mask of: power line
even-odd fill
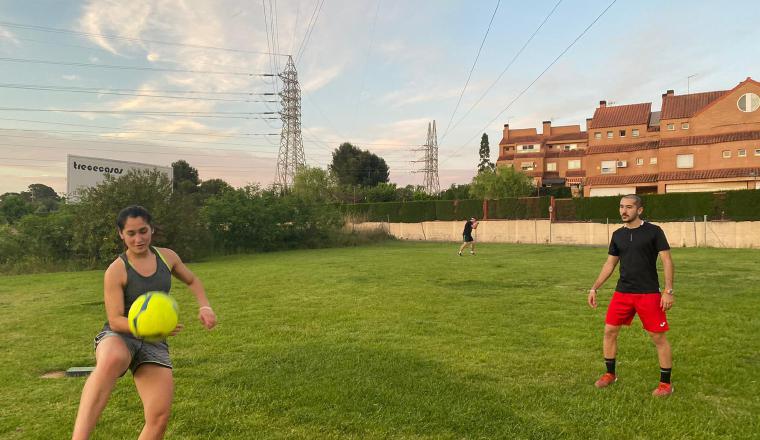
[[[172,152],[150,151],[150,154],[165,155],[178,157],[193,156],[199,157],[220,158],[219,154],[186,153],[188,152]],[[99,148],[74,147],[70,149],[75,151],[79,150],[86,151],[104,152],[145,153],[147,152],[143,150],[138,150],[120,149],[118,150]],[[60,152],[60,149],[56,147],[19,145],[0,143],[0,146],[14,148],[35,149],[56,150]],[[251,155],[246,157],[257,159],[266,159],[268,160],[276,158],[273,156],[257,156]],[[250,154],[243,150],[235,150],[236,152]],[[45,160],[43,159],[27,159],[30,160]]]
[[[296,65],[301,61],[302,57],[305,52],[309,42],[312,33],[315,26],[316,22],[325,0],[317,0],[317,4],[315,5],[315,9],[311,17],[305,34],[301,44],[298,51],[296,58]]]
[[[515,54],[507,65],[497,77],[481,95],[476,101],[458,121],[454,125],[451,130],[455,129],[489,93],[494,86],[498,83],[503,76],[511,67],[518,58],[553,14],[562,2],[564,0],[558,0],[558,1],[549,13],[545,17],[539,26],[538,26],[516,54]],[[441,138],[442,142],[446,137],[449,131],[448,128]]]
[[[268,55],[268,52],[212,46],[181,43],[147,39],[111,34],[105,34],[75,31],[68,29],[57,28],[35,25],[31,25],[4,21],[0,21],[0,25],[11,28],[22,29],[44,32],[75,35],[101,38],[115,40],[121,40],[135,42],[156,44],[180,47],[185,47],[197,49],[215,50],[251,54]],[[276,53],[275,56],[288,56],[288,54],[282,54]]]
[[[276,103],[280,101],[274,100],[259,100],[237,99],[219,98],[197,97],[188,97],[164,95],[139,94],[133,93],[126,93],[110,92],[98,90],[78,90],[65,87],[49,86],[40,86],[20,84],[0,84],[0,88],[4,88],[37,91],[49,91],[69,93],[78,93],[102,95],[128,96],[167,99],[206,101],[231,102],[248,103],[262,103],[260,102]]]
[[[155,142],[155,144],[126,141],[122,138],[115,135],[101,135],[85,132],[63,131],[41,131],[21,130],[24,132],[38,133],[51,135],[64,134],[70,134],[91,135],[101,137],[112,137],[116,140],[98,140],[84,139],[69,137],[61,137],[27,136],[8,134],[4,134],[4,137],[24,138],[37,140],[42,139],[56,141],[66,141],[95,143],[111,145],[118,144],[128,145],[145,146],[156,148],[158,144],[168,142],[179,142],[212,145],[226,145],[241,146],[249,148],[256,147],[267,148],[263,151],[270,151],[272,146],[236,143],[224,143],[187,140],[155,139],[148,139],[142,138],[136,140],[144,140],[148,142]],[[203,147],[204,149],[209,150],[240,152],[244,152],[246,150],[225,148],[215,148]],[[197,147],[184,146],[166,145],[165,148],[197,150]],[[20,131],[17,129],[12,129],[0,128],[0,131]]]
[[[224,75],[254,77],[274,77],[274,74],[224,71],[193,70],[185,69],[158,68],[154,67],[113,65],[86,63],[66,62],[52,61],[46,60],[0,57],[0,62],[39,64],[52,65],[60,65],[74,67],[99,68],[121,70],[154,71],[181,73]]]
[[[505,112],[526,92],[566,53],[588,32],[591,28],[618,0],[614,0],[576,37],[576,38],[526,87],[516,96],[510,102],[506,107],[502,109],[499,113],[471,138],[467,141],[463,147],[457,150],[441,163],[444,163],[464,148],[474,139],[484,131]]]
[[[0,111],[37,112],[83,113],[88,114],[126,114],[154,116],[159,115],[196,118],[212,118],[235,119],[271,119],[276,120],[280,118],[262,118],[251,115],[269,115],[278,114],[278,112],[194,112],[190,111],[184,112],[160,111],[138,111],[116,110],[96,110],[52,109],[0,107]]]
[[[238,95],[261,96],[279,96],[279,93],[263,92],[233,91],[235,92],[208,91],[190,90],[171,90],[149,89],[112,88],[87,87],[71,86],[48,85],[40,84],[26,84],[8,83],[5,85],[36,87],[52,87],[69,90],[81,90],[103,92],[133,92],[156,93],[185,94],[197,94],[220,95]]]
[[[122,132],[123,133],[158,133],[170,135],[194,135],[212,137],[218,137],[233,138],[247,136],[280,136],[280,133],[242,133],[231,135],[222,134],[207,132],[182,132],[162,130],[138,130],[126,129],[118,127],[94,125],[45,121],[24,119],[4,118],[0,118],[0,120],[19,122],[34,123],[49,125],[58,125],[89,128],[97,128]]]
[[[464,94],[470,81],[483,47],[491,28],[494,19],[499,7],[501,0],[497,0],[497,3],[490,20],[486,31],[482,40],[474,61],[468,74],[468,77],[456,104],[449,121],[442,137],[442,140],[446,135],[462,100]]]

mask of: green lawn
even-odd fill
[[[758,438],[760,431],[760,278],[758,250],[674,249],[676,304],[670,315],[670,338],[674,351],[674,396],[660,401],[649,396],[659,377],[655,349],[637,321],[620,335],[617,385],[602,391],[591,385],[603,371],[601,341],[604,313],[615,281],[606,283],[599,310],[588,309],[584,297],[607,255],[603,248],[520,245],[480,245],[477,257],[457,257],[455,244],[391,242],[367,247],[300,251],[226,257],[190,266],[204,281],[221,323],[212,333],[202,329],[195,318],[195,306],[189,292],[174,280],[185,331],[170,341],[175,368],[176,394],[167,439],[239,438],[382,439],[601,438],[649,439]],[[0,277],[0,308],[3,330],[0,334],[0,439],[63,439],[70,435],[84,378],[40,379],[43,372],[93,363],[92,339],[103,323],[102,271]],[[141,406],[129,373],[119,382],[94,435],[99,439],[135,439],[142,423]]]

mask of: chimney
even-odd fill
[[[587,132],[590,129],[592,124],[593,118],[586,118],[586,126]]]
[[[503,138],[506,140],[510,139],[509,138],[509,124],[504,124],[503,133]]]
[[[550,136],[551,134],[551,121],[544,121],[542,122],[543,126],[543,136]]]
[[[599,107],[602,108],[606,108],[607,102],[606,100],[601,100],[599,103]]]
[[[670,89],[666,91],[666,93],[662,95],[663,98],[667,96],[674,96],[674,90]]]

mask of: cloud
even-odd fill
[[[81,78],[77,75],[73,74],[68,74],[66,75],[62,75],[61,78],[68,81],[75,81],[80,79]]]
[[[378,103],[390,105],[395,108],[416,104],[434,101],[440,101],[456,97],[461,93],[461,88],[444,87],[424,90],[420,91],[420,88],[414,86],[401,90],[396,90],[388,93],[382,96],[378,99]]]
[[[17,39],[16,38],[12,32],[0,26],[0,41],[5,42],[9,42],[16,46],[19,46],[20,44],[19,40]]]
[[[147,60],[153,62],[157,61],[160,57],[160,55],[159,54],[155,52],[150,52],[152,53],[148,53],[146,57]]]
[[[343,69],[343,65],[333,65],[333,66],[317,71],[309,70],[309,80],[302,85],[301,89],[303,93],[311,93],[327,85],[341,73]]]

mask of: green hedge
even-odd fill
[[[690,220],[695,217],[701,220],[705,214],[711,220],[734,220],[739,221],[760,220],[760,191],[754,190],[737,190],[739,191],[692,193],[680,193],[641,195],[644,205],[644,218],[655,221],[669,221]],[[610,196],[608,197],[593,197],[569,199],[560,199],[555,201],[556,219],[560,221],[604,221],[608,218],[617,220],[620,196]]]
[[[669,221],[690,220],[694,217],[701,219],[706,214],[710,220],[734,220],[739,221],[760,220],[760,190],[741,190],[715,193],[681,193],[642,195],[645,208],[643,218],[654,221]],[[472,217],[483,218],[483,201],[475,199],[453,201],[449,200],[436,200],[350,204],[341,206],[342,212],[356,221],[383,221],[413,223],[424,221],[449,221],[462,220]],[[618,221],[619,196],[555,199],[555,218],[559,221]],[[523,219],[548,218],[549,196],[512,199],[488,200],[487,207],[489,219]]]
[[[488,219],[522,219],[549,218],[550,197],[531,197],[529,198],[519,198],[492,200],[488,200]]]
[[[723,194],[722,200],[723,204],[717,206],[718,210],[713,214],[717,217],[739,221],[760,220],[760,190],[743,190],[739,191],[729,191]]]

